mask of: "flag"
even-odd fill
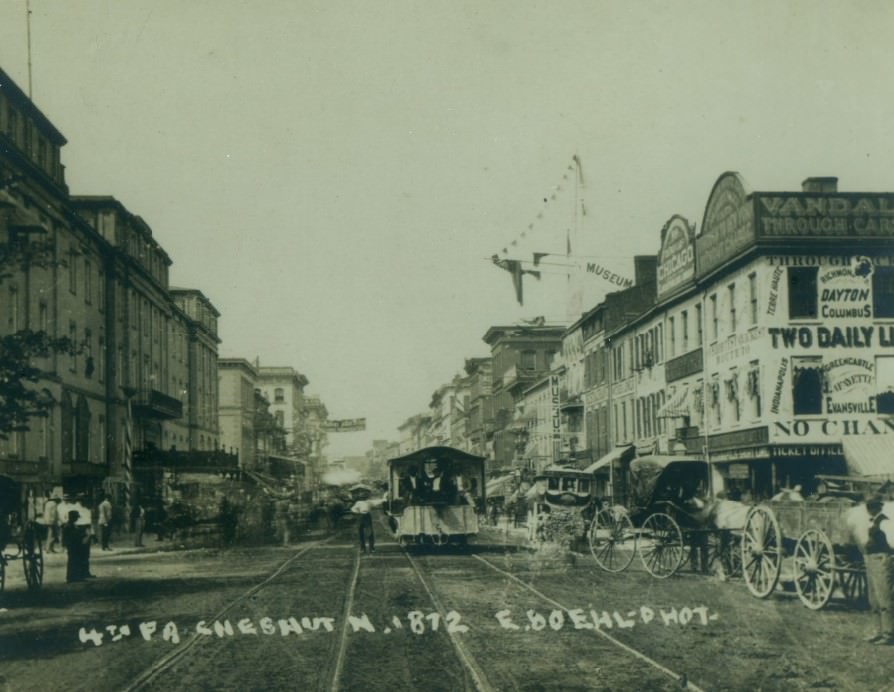
[[[495,265],[509,272],[512,276],[513,285],[515,289],[516,297],[519,304],[523,306],[523,293],[522,278],[524,274],[530,274],[539,280],[541,275],[539,271],[521,269],[521,261],[504,259],[499,259],[497,255],[493,255],[492,260]]]

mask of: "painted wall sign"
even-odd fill
[[[715,344],[710,345],[708,349],[709,364],[714,365],[726,363],[750,355],[753,343],[763,338],[767,332],[764,327],[757,327],[744,332],[735,334]]]
[[[698,272],[700,276],[712,270],[737,254],[755,240],[753,202],[746,199],[747,195],[743,179],[735,172],[726,172],[717,180],[707,203],[702,225],[701,233],[696,240],[698,259]]]
[[[802,419],[774,422],[770,429],[771,439],[824,438],[839,439],[843,436],[858,435],[881,435],[894,434],[894,420],[882,418],[837,419],[822,418],[818,419]]]
[[[829,327],[825,326],[773,327],[767,329],[773,349],[788,349],[797,348],[810,349],[814,348],[827,349],[843,348],[856,349],[894,348],[894,325],[872,325],[866,326]]]
[[[873,265],[870,258],[861,256],[853,257],[850,266],[834,266],[821,268],[818,274],[819,302],[819,313],[823,319],[846,320],[864,320],[872,318],[872,279]]]
[[[550,375],[550,392],[552,423],[552,437],[554,442],[561,440],[561,400],[559,375]]]
[[[813,457],[839,457],[843,456],[843,448],[841,444],[819,444],[815,445],[770,445],[770,455],[773,458],[802,457],[808,456]]]
[[[863,193],[818,195],[807,193],[787,193],[775,194],[755,193],[758,237],[776,239],[782,237],[804,238],[869,237],[894,237],[894,195],[888,193],[871,195]]]
[[[661,232],[662,244],[658,259],[657,272],[657,293],[659,297],[665,296],[677,288],[694,278],[695,272],[695,256],[694,229],[683,216],[675,215],[666,223]]]

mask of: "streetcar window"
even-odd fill
[[[548,482],[548,490],[559,490],[559,479],[555,477],[547,478]]]
[[[591,488],[591,483],[589,479],[579,479],[579,491],[582,493],[589,493]]]
[[[567,491],[575,491],[576,487],[575,478],[564,478],[562,486],[563,484],[562,490]]]

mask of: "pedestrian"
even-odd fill
[[[145,522],[145,509],[139,501],[135,503],[135,504],[132,510],[132,517],[134,528],[135,538],[134,543],[135,547],[142,547],[143,545],[142,541]]]
[[[85,578],[95,578],[90,569],[90,556],[92,544],[95,540],[95,532],[93,528],[92,511],[84,505],[85,496],[82,494],[76,496],[76,500],[73,509],[78,512],[77,525],[83,533],[83,540],[80,542],[78,550],[79,562],[79,573]]]
[[[870,520],[868,539],[865,548],[865,558],[869,604],[876,631],[865,638],[867,642],[884,645],[894,645],[894,521],[883,513],[884,498],[876,494],[865,504]]]
[[[85,566],[85,547],[90,538],[85,525],[80,523],[80,512],[76,510],[69,510],[66,523],[62,526],[62,543],[67,552],[66,579],[68,583],[83,581],[89,576],[89,566]]]
[[[101,550],[106,551],[111,550],[110,545],[110,538],[112,518],[112,504],[108,495],[104,495],[102,501],[99,506],[99,514],[98,521],[101,538]]]
[[[59,540],[59,529],[58,498],[52,497],[50,492],[47,492],[47,498],[44,504],[43,511],[43,523],[46,527],[46,539],[48,552],[52,553],[56,552],[55,547]]]
[[[360,499],[351,507],[350,511],[355,514],[359,514],[359,524],[358,528],[360,548],[363,553],[375,553],[375,542],[371,511],[371,505],[368,499]],[[367,551],[367,540],[368,539],[369,548]]]

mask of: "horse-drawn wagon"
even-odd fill
[[[819,480],[829,480],[848,489],[837,495],[831,494],[812,499],[796,501],[787,500],[764,503],[751,508],[744,526],[741,545],[744,579],[751,593],[758,598],[766,598],[776,590],[785,565],[790,566],[791,578],[800,600],[807,608],[818,609],[828,605],[837,587],[846,600],[852,603],[861,603],[866,597],[866,578],[859,536],[861,524],[867,524],[869,518],[864,505],[858,504],[855,499],[883,486],[884,481],[872,478],[819,476]]]
[[[20,484],[5,476],[0,476],[0,594],[4,590],[7,568],[12,561],[21,560],[27,586],[29,590],[38,590],[42,584],[44,571],[41,527],[34,520],[27,517],[25,502]]]
[[[627,503],[608,503],[596,513],[589,532],[589,545],[594,558],[601,568],[613,572],[623,571],[638,554],[645,569],[656,578],[666,578],[677,572],[689,557],[698,569],[705,571],[718,559],[728,573],[736,571],[736,553],[737,533],[727,528],[719,528],[715,522],[715,505],[707,499],[709,467],[703,459],[665,455],[654,455],[635,459],[629,464],[624,485],[627,489]]]

